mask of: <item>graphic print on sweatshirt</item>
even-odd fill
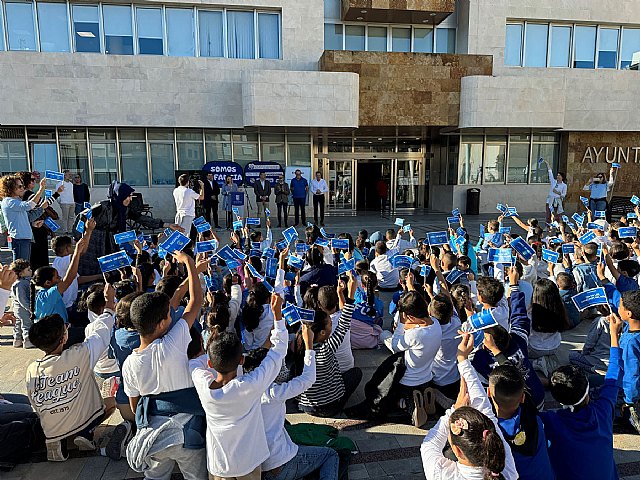
[[[33,402],[41,412],[50,411],[51,414],[59,413],[59,409],[74,400],[80,395],[82,387],[82,383],[79,378],[80,374],[80,368],[76,366],[66,371],[55,376],[41,375],[35,378],[35,387],[31,397]]]

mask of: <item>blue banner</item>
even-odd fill
[[[501,248],[490,248],[488,255],[488,261],[495,263],[502,263],[513,264],[514,260],[511,249]]]
[[[562,247],[562,253],[565,254],[571,254],[575,253],[575,245],[571,243],[567,243],[569,244],[563,244]]]
[[[44,221],[44,225],[46,225],[51,231],[55,233],[61,227],[50,217],[46,217]]]
[[[119,251],[112,254],[97,258],[102,272],[105,273],[125,267],[131,265],[132,261],[125,251]]]
[[[447,221],[450,228],[453,228],[454,225],[456,225],[460,224],[460,218],[458,217],[447,217]]]
[[[349,240],[347,239],[341,239],[333,238],[335,239],[331,239],[331,248],[336,249],[344,250],[348,250],[349,248]]]
[[[521,237],[513,238],[510,243],[510,247],[512,248],[526,261],[530,260],[535,254],[535,250]]]
[[[411,230],[411,225],[409,224],[403,226],[403,232],[407,233],[408,232]]]
[[[503,213],[507,213],[507,207],[506,207],[502,204],[498,203],[496,207],[497,210]]]
[[[355,257],[350,259],[339,263],[338,268],[338,275],[341,275],[349,271],[355,271]]]
[[[318,237],[314,243],[319,246],[322,247],[328,247],[330,243],[330,241],[329,240],[324,238]]]
[[[264,280],[264,277],[257,271],[253,265],[250,262],[246,264],[247,269],[248,269],[250,274],[255,278],[262,280]]]
[[[466,274],[465,273],[465,272],[456,268],[455,268],[447,275],[446,279],[447,283],[448,283],[452,285],[461,277]]]
[[[591,242],[596,239],[596,235],[593,231],[589,231],[583,235],[579,238],[579,242],[584,245],[585,245]]]
[[[235,207],[244,206],[244,192],[230,192],[231,199],[231,203],[232,207],[235,206]]]
[[[188,245],[190,241],[189,237],[176,230],[164,241],[161,245],[163,249],[170,253],[177,251],[181,251]]]
[[[634,195],[633,195],[630,200],[631,203],[635,205],[640,205],[640,198],[638,196]]]
[[[226,262],[230,260],[236,260],[237,258],[234,254],[232,250],[228,245],[224,245],[217,253],[217,256]]]
[[[295,247],[296,253],[301,254],[303,254],[307,252],[310,248],[309,244],[298,242]]]
[[[604,287],[601,287],[589,290],[588,290],[581,293],[572,297],[572,300],[576,307],[581,312],[588,308],[599,305],[608,305],[608,301]]]
[[[85,230],[85,222],[81,220],[77,222],[76,231],[80,233],[81,234],[83,234]]]
[[[137,238],[136,232],[134,231],[125,231],[127,232],[123,232],[115,234],[114,235],[114,240],[116,244],[121,245],[125,243],[134,242]]]
[[[560,255],[559,253],[548,249],[542,248],[542,259],[547,262],[555,264],[559,263],[559,259]]]
[[[636,213],[634,212],[630,212],[626,214],[626,218],[629,219],[637,219],[638,217]]]
[[[275,279],[277,274],[278,266],[278,259],[274,258],[267,258],[265,264],[265,275],[266,277]]]
[[[192,223],[193,223],[194,227],[195,226],[202,224],[206,222],[206,219],[202,216],[199,217],[195,218]]]
[[[282,240],[276,243],[276,248],[280,251],[281,251],[285,250],[288,246],[289,242],[285,239],[286,240]]]
[[[431,271],[432,270],[430,266],[426,265],[421,265],[420,270],[420,275],[423,277],[427,277]]]
[[[282,234],[287,242],[288,243],[298,238],[298,234],[297,230],[293,227],[289,227],[282,232]]]
[[[586,216],[582,215],[577,214],[579,213],[575,213],[572,215],[572,219],[576,222],[577,225],[582,226],[584,222]]]
[[[259,177],[260,173],[264,172],[266,174],[266,178],[270,183],[272,187],[274,187],[280,175],[285,175],[282,166],[276,162],[267,162],[263,161],[261,162],[249,162],[244,168],[245,183],[251,186],[253,186]]]
[[[606,211],[595,211],[594,214],[595,218],[606,218]]]
[[[410,269],[413,263],[414,263],[414,259],[411,257],[407,255],[396,255],[393,259],[392,265],[396,268],[400,268],[398,269],[405,268]]]
[[[49,170],[45,170],[45,178],[48,179],[53,180],[57,182],[63,182],[64,180],[64,175],[63,173]]]
[[[208,240],[210,241],[206,241],[196,242],[194,254],[202,253],[205,253],[211,251],[215,251],[218,247],[218,242],[215,240]]]
[[[232,225],[234,231],[241,230],[242,230],[243,226],[242,221],[240,220],[235,220]]]
[[[456,209],[452,210],[451,215],[456,217],[460,217],[461,215],[460,210],[458,208],[454,208]]]
[[[404,224],[404,219],[399,217],[395,219],[394,225],[402,227]]]
[[[499,233],[502,234],[507,234],[507,235],[511,233],[511,227],[500,227],[499,229]]]
[[[498,323],[493,316],[491,310],[486,309],[481,312],[474,314],[470,319],[470,324],[474,332],[475,331],[482,330],[488,328],[498,325]]]
[[[196,225],[195,226],[196,230],[198,233],[202,233],[206,231],[210,231],[211,229],[211,225],[207,222],[205,221],[204,223],[200,223]]]
[[[448,244],[448,239],[449,241],[448,235],[446,231],[442,231],[440,232],[431,232],[427,233],[427,241],[429,245],[443,245]]]
[[[618,234],[619,238],[635,238],[637,235],[637,227],[620,227],[618,230]]]
[[[275,248],[269,247],[265,249],[261,256],[263,258],[274,258],[276,255],[276,250],[274,249]]]
[[[294,268],[301,270],[304,266],[304,260],[295,256],[291,255],[288,258],[288,259],[287,263]]]
[[[202,171],[208,173],[213,173],[214,180],[221,186],[224,185],[226,176],[232,176],[233,182],[239,186],[243,184],[244,178],[242,166],[234,162],[218,161],[207,162],[202,168]]]
[[[260,218],[246,218],[246,225],[256,226],[260,226],[261,222]]]
[[[579,198],[580,200],[587,209],[589,208],[589,199],[588,199],[584,197],[580,196]]]

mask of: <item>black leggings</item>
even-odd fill
[[[301,405],[300,409],[304,412],[314,416],[326,418],[327,417],[332,417],[341,412],[345,404],[361,382],[362,378],[362,372],[358,367],[354,367],[342,373],[343,380],[345,388],[345,392],[342,398],[338,400],[322,406],[305,406]]]

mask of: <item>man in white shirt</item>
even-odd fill
[[[325,195],[329,190],[326,181],[322,177],[321,171],[317,171],[315,178],[311,182],[310,188],[313,194],[314,216],[314,222],[318,225],[318,210],[320,210],[320,225],[324,227],[324,217]]]
[[[195,200],[203,200],[204,196],[204,183],[199,179],[200,189],[200,194],[187,187],[189,180],[189,175],[183,173],[178,179],[179,186],[173,190],[173,194],[176,206],[176,212],[175,223],[184,229],[186,235],[189,235],[192,223],[195,218]]]
[[[59,234],[71,234],[75,218],[75,203],[73,193],[72,173],[68,170],[64,170],[64,180],[63,182],[64,190],[60,192],[59,201],[62,213],[59,219],[60,229]]]
[[[370,270],[375,273],[378,281],[378,287],[380,291],[396,292],[399,288],[399,270],[393,266],[390,261],[387,254],[388,249],[385,243],[380,241],[375,244],[375,256],[370,265]]]

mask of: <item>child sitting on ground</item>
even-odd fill
[[[11,286],[12,300],[12,310],[15,317],[13,346],[17,348],[23,347],[26,349],[35,348],[27,336],[32,323],[30,309],[30,286],[32,271],[28,261],[22,259],[18,259],[9,265],[11,269],[18,277],[17,281]]]
[[[330,286],[323,286],[318,289],[317,302],[317,306],[328,315],[330,316],[332,324],[332,334],[338,326],[341,313],[339,309],[339,299],[335,288]],[[351,331],[349,330],[345,335],[343,340],[335,352],[335,356],[338,362],[340,372],[343,373],[354,367],[354,358],[350,342]]]
[[[104,291],[105,299],[104,313],[97,318],[92,333],[82,342],[63,351],[68,336],[66,322],[59,314],[47,315],[31,326],[28,337],[34,345],[45,353],[44,357],[30,364],[26,374],[27,389],[32,406],[40,418],[47,444],[47,459],[51,461],[65,461],[67,457],[63,442],[67,437],[75,436],[74,443],[82,450],[95,450],[93,435],[95,427],[111,414],[114,409],[106,410],[94,378],[93,367],[107,348],[114,321],[114,290],[108,284]]]
[[[623,414],[629,417],[629,421],[636,431],[640,434],[640,290],[623,292],[618,310],[620,318],[625,324],[619,343],[622,351],[622,363],[623,375],[622,382],[624,397]]]

